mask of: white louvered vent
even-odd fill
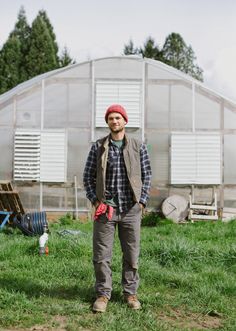
[[[31,180],[39,181],[40,177],[40,132],[36,132],[28,131],[30,132],[22,131],[18,131],[15,133],[14,156],[14,180],[28,180],[33,181]]]
[[[97,81],[96,84],[96,127],[106,127],[106,123],[104,119],[105,112],[108,107],[112,104],[120,104],[125,107],[128,113],[129,123],[128,121],[127,127],[141,127],[141,86],[141,82],[133,81]]]
[[[66,166],[67,160],[66,137],[65,132],[51,131],[28,131],[18,130],[15,134],[14,159],[14,180],[50,182],[66,182]]]
[[[41,156],[40,177],[41,182],[65,182],[66,178],[66,153],[65,134],[61,132],[41,132]]]
[[[220,135],[216,134],[172,134],[171,141],[171,184],[221,184],[221,142]]]

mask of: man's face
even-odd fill
[[[126,122],[122,115],[121,114],[116,112],[113,112],[108,115],[108,122],[107,122],[109,127],[112,132],[117,133],[123,131],[126,124]]]

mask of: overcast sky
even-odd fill
[[[29,25],[33,21],[41,9],[46,10],[55,32],[61,50],[65,45],[69,50],[70,56],[78,62],[94,58],[122,54],[125,43],[131,38],[136,46],[142,46],[147,36],[152,36],[161,48],[166,38],[172,32],[180,33],[187,45],[191,45],[197,58],[197,63],[204,71],[204,82],[209,87],[236,101],[236,0],[115,0],[59,0],[0,0],[0,46],[2,46],[15,26],[20,6],[24,6]]]

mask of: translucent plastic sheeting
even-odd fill
[[[225,187],[224,190],[224,207],[232,208],[236,208],[236,187]]]
[[[91,144],[89,143],[90,139],[90,131],[87,129],[76,130],[70,129],[68,132],[68,154],[67,177],[69,182],[73,182],[75,174],[77,177],[77,184],[79,188],[83,187],[83,173],[86,161]]]
[[[40,128],[41,126],[41,107],[42,91],[41,84],[37,84],[39,85],[34,86],[30,89],[19,95],[16,100],[16,126],[18,127],[31,128]]]
[[[176,70],[169,70],[169,67],[160,62],[159,61],[157,66],[157,62],[152,60],[148,60],[149,64],[151,61],[153,64],[154,65],[148,64],[148,78],[151,79],[159,79],[163,80],[163,84],[165,80],[180,80],[182,79],[181,75],[177,75],[174,71]]]
[[[80,83],[78,84],[69,84],[68,89],[68,120],[67,122],[68,128],[91,128],[91,99],[90,101],[91,95],[91,84],[85,83]]]
[[[143,73],[143,62],[141,58],[137,60],[138,59],[135,60],[130,57],[131,58],[122,58],[124,59],[117,57],[119,58],[111,58],[94,61],[94,74],[96,79],[103,79],[101,78],[108,79],[142,79]]]
[[[225,135],[224,138],[224,183],[227,184],[236,184],[236,170],[235,172],[236,166],[236,156],[235,152],[236,140],[236,135],[231,135]]]
[[[49,84],[47,83],[45,88],[44,109],[44,128],[67,127],[87,127],[90,125],[91,117],[91,104],[90,100],[91,90],[91,85],[87,83],[64,83],[63,81],[57,80],[56,83]]]
[[[171,121],[170,125],[173,131],[174,130],[186,130],[184,131],[192,130],[192,92],[191,85],[187,87],[183,85],[173,85],[171,88],[170,97]]]
[[[236,129],[236,111],[233,111],[227,108],[224,108],[224,128],[227,129]]]
[[[62,187],[59,185],[53,185],[55,186],[48,185],[44,185],[43,188],[43,208],[46,210],[75,210],[76,208],[75,193],[75,189],[73,186],[69,187]],[[88,205],[87,199],[85,195],[85,192],[81,190],[78,190],[78,197],[77,204],[78,208],[85,209],[87,209],[87,203]]]
[[[44,128],[60,128],[64,127],[67,122],[68,114],[68,100],[67,96],[68,94],[67,85],[59,82],[54,84],[45,84],[44,95]]]
[[[169,127],[170,115],[169,110],[170,112],[170,98],[169,100],[170,92],[170,86],[166,85],[154,84],[149,83],[147,89],[147,96],[148,94],[147,103],[147,108],[148,110],[145,115],[146,121],[147,129],[151,128],[160,129],[168,129]]]
[[[221,105],[219,101],[212,100],[209,94],[209,97],[206,95],[201,94],[197,92],[195,94],[195,126],[197,130],[206,129],[210,130],[213,129],[220,129],[220,111]]]
[[[11,100],[2,105],[2,106],[0,109],[0,127],[5,126],[9,127],[13,127],[14,115],[14,107],[13,100]]]
[[[17,192],[18,192],[23,206],[26,211],[33,211],[40,210],[40,185],[41,184],[37,183],[14,182],[13,185]]]
[[[0,127],[0,148],[1,152],[0,165],[0,180],[11,180],[13,175],[12,170],[13,159],[14,143],[14,139],[13,128],[8,128]]]
[[[148,203],[148,209],[155,210],[160,210],[161,206],[163,202],[169,195],[169,190],[165,187],[158,187],[152,186],[151,188],[151,192],[150,197]]]
[[[169,171],[169,138],[168,134],[164,134],[158,133],[153,130],[148,130],[146,134],[147,138],[147,145],[150,157],[151,164],[152,170],[152,185],[157,186],[160,184],[166,184],[168,183]]]
[[[56,74],[55,77],[60,78],[70,78],[68,79],[75,78],[89,78],[91,74],[91,65],[90,61],[88,62],[82,63],[78,65],[73,65],[69,66],[63,70],[63,71]]]

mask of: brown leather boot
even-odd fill
[[[97,298],[93,305],[93,311],[96,312],[100,312],[102,313],[106,311],[108,300],[108,298],[104,296],[101,296]]]
[[[137,296],[138,295],[126,295],[124,296],[126,303],[127,301],[128,306],[132,309],[137,310],[141,308],[141,304],[138,299]]]

